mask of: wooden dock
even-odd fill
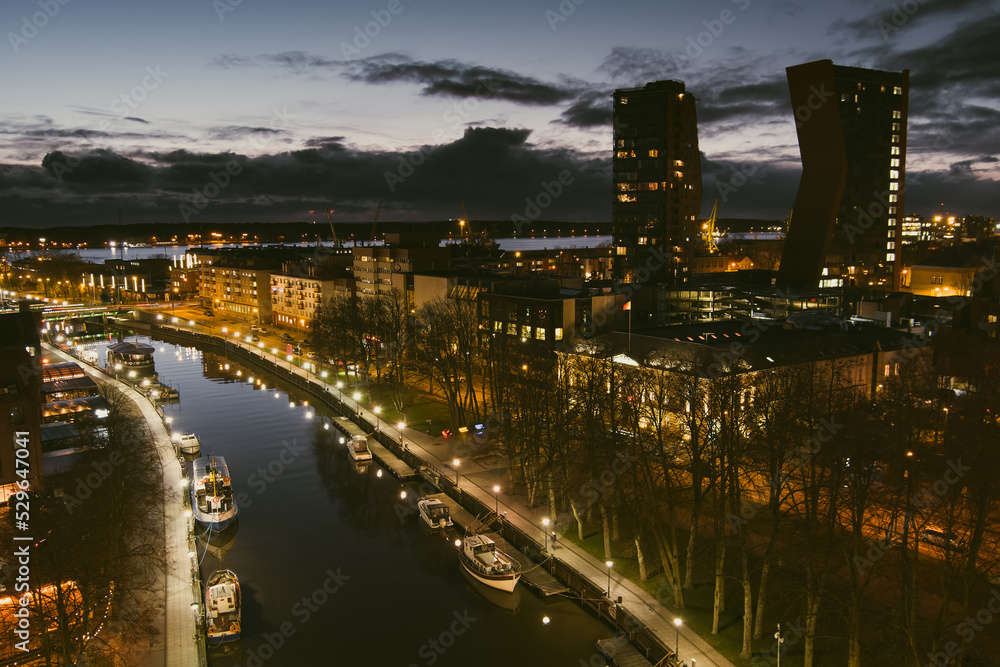
[[[653,667],[651,662],[637,650],[627,637],[622,635],[597,641],[599,651],[608,659],[611,664],[617,667]]]
[[[404,462],[373,438],[369,438],[368,446],[372,453],[374,458],[384,467],[388,469],[396,478],[403,482],[410,481],[419,477],[416,473],[409,465]]]
[[[487,535],[501,546],[502,551],[518,561],[521,566],[522,581],[545,597],[569,592],[568,588],[560,582],[550,573],[545,568],[545,563],[538,564],[533,562],[525,555],[505,542],[498,534],[491,533]]]

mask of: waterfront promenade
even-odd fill
[[[623,598],[620,607],[650,630],[664,647],[673,652],[676,642],[680,660],[689,667],[731,667],[732,663],[683,622],[678,630],[673,621],[684,614],[674,614],[635,582],[620,576],[612,569],[611,576],[610,599]],[[401,433],[394,425],[382,420],[367,407],[314,374],[296,365],[287,363],[282,355],[274,355],[251,343],[229,339],[225,343],[228,349],[238,349],[243,353],[255,356],[281,373],[291,373],[343,405],[371,424],[378,424],[381,432],[397,442],[401,436],[411,452],[428,464],[448,474],[454,454],[452,448],[458,439],[441,439],[412,428],[403,428]],[[532,539],[540,552],[545,545],[547,530],[543,523],[546,513],[544,509],[526,507],[523,498],[502,491],[495,497],[492,488],[500,482],[501,489],[509,487],[497,476],[505,474],[505,469],[488,469],[473,461],[462,459],[459,486],[462,493],[474,498],[485,507],[493,509],[496,504],[512,527]],[[608,569],[603,562],[572,542],[560,539],[553,551],[556,560],[574,570],[596,590],[605,591],[608,585]],[[191,330],[156,322],[157,327],[175,329],[183,335]]]
[[[160,458],[164,487],[165,550],[167,565],[157,607],[159,611],[155,623],[160,633],[147,650],[139,654],[134,667],[199,667],[207,665],[203,644],[197,633],[196,616],[200,603],[200,592],[192,577],[191,547],[189,541],[188,519],[185,513],[185,493],[187,486],[167,428],[149,400],[130,387],[66,353],[47,345],[45,354],[76,362],[95,379],[114,385],[135,403],[146,423]]]

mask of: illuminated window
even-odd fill
[[[895,260],[895,253],[887,253],[886,256],[886,261],[889,262],[894,262]]]
[[[516,323],[510,322],[507,327],[507,331],[508,335],[516,335],[517,333],[517,327]]]
[[[892,126],[892,130],[895,131],[899,131],[900,129],[900,123],[893,123]]]
[[[622,194],[617,196],[620,202],[632,202],[636,201],[636,197],[634,195]]]
[[[899,141],[899,135],[897,134],[893,134],[891,138],[891,143],[895,144],[900,142]]]
[[[536,328],[536,339],[544,341],[545,339],[545,329],[538,327],[540,328]]]
[[[562,340],[563,336],[563,329],[561,328],[555,328],[554,333],[554,340]]]
[[[891,181],[889,185],[889,190],[892,191],[897,191],[899,188],[899,183],[895,181]]]
[[[896,203],[897,201],[897,195],[893,194],[889,194],[889,202],[892,203]]]
[[[897,170],[890,170],[889,175],[891,180],[892,179],[898,179],[899,177],[899,171]]]
[[[896,119],[900,119],[901,117],[901,111],[897,110],[893,110],[893,118]]]
[[[898,158],[892,158],[890,161],[890,166],[893,167],[899,167],[900,165],[900,159]]]
[[[889,250],[894,250],[894,242],[892,241],[888,242],[887,241],[886,249]]]
[[[900,155],[900,150],[898,146],[894,146],[892,147],[891,148],[891,154],[894,155]]]
[[[650,157],[658,157],[658,150],[654,149],[652,149],[648,151],[649,158]]]
[[[618,151],[616,155],[617,158],[625,158],[629,157],[629,155],[628,151]]]
[[[902,93],[902,88],[898,86],[894,87],[894,94],[899,95],[903,94]]]

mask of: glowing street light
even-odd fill
[[[679,659],[679,629],[683,622],[681,618],[675,616],[674,620],[675,628],[675,655]]]
[[[373,411],[376,417],[377,422],[376,425],[376,431],[378,431],[380,427],[380,415],[381,409],[378,405],[373,408]]]
[[[610,600],[610,592],[611,574],[611,570],[613,566],[613,561],[609,560],[604,563],[606,564],[608,576],[607,592],[607,596]]]
[[[460,459],[456,458],[452,460],[452,464],[456,474],[456,481],[455,483],[457,488],[459,485],[459,471]]]
[[[495,497],[495,512],[499,517],[498,502],[498,494],[501,490],[499,485],[494,485],[493,490]]]

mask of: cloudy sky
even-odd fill
[[[798,152],[785,75],[786,66],[829,57],[838,64],[911,71],[907,205],[910,212],[1000,215],[1000,0],[845,0],[829,3],[801,0],[503,0],[369,0],[349,3],[301,0],[5,0],[0,9],[0,225],[46,226],[123,221],[183,221],[321,220],[326,207],[342,220],[368,220],[380,200],[385,221],[458,218],[463,201],[472,219],[510,218],[566,170],[573,181],[541,216],[561,220],[610,220],[611,90],[661,79],[680,79],[697,96],[706,211],[738,170],[754,174],[719,204],[721,217],[785,218],[792,204],[799,176]]]

